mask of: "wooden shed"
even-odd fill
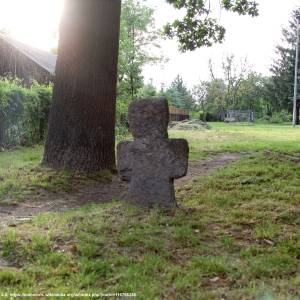
[[[189,119],[189,110],[173,107],[169,107],[170,121],[182,121],[188,119]]]
[[[19,78],[23,80],[25,84],[30,84],[34,80],[40,83],[48,83],[53,81],[55,73],[55,68],[57,56],[45,51],[40,50],[17,41],[6,35],[0,34],[0,76],[11,76]]]

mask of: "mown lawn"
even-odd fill
[[[265,150],[270,150],[288,153],[300,152],[300,128],[293,129],[290,125],[262,125],[258,124],[252,126],[236,125],[231,125],[220,123],[210,123],[212,130],[196,132],[190,131],[171,131],[169,136],[174,138],[181,137],[188,139],[190,147],[190,161],[194,160],[201,159],[207,156],[223,152],[255,152]],[[64,191],[69,192],[76,183],[77,186],[89,182],[87,179],[104,181],[109,178],[108,172],[103,173],[93,174],[88,178],[81,174],[72,174],[68,172],[56,172],[40,166],[42,158],[43,146],[39,146],[31,148],[20,148],[22,149],[6,152],[0,152],[0,204],[14,204],[27,198],[38,198],[46,192],[57,192]]]
[[[269,125],[264,124],[246,125],[241,125],[218,123],[210,123],[212,130],[207,131],[203,131],[196,133],[192,131],[171,131],[171,137],[183,137],[189,140],[190,148],[190,158],[193,160],[215,153],[224,152],[255,152],[268,149],[271,150],[285,152],[289,152],[300,151],[300,128],[292,128],[290,124],[279,125],[275,124]]]
[[[191,141],[192,159],[208,154],[227,151],[245,151],[253,154],[208,176],[197,179],[177,191],[179,207],[174,211],[164,211],[157,208],[147,210],[117,202],[100,205],[92,205],[64,213],[42,214],[32,221],[13,228],[0,228],[0,255],[10,266],[0,268],[0,293],[22,292],[26,293],[102,293],[137,292],[137,299],[274,299],[300,299],[300,155],[299,151],[300,130],[284,126],[259,125],[251,127],[213,124],[213,130],[206,132],[172,132],[171,136],[185,136]],[[19,157],[18,167],[23,164],[25,169],[35,167],[39,159],[28,162]],[[2,157],[9,154],[0,153],[0,168],[14,170],[11,164],[4,165]]]

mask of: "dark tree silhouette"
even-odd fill
[[[43,162],[48,166],[58,169],[64,169],[86,171],[96,171],[104,169],[113,169],[115,165],[115,119],[117,68],[121,0],[66,0],[64,13],[60,27],[60,36],[52,110],[50,116],[48,134],[46,142]]]

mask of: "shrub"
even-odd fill
[[[191,111],[190,114],[190,119],[194,119],[203,121],[203,115],[204,115],[203,111]]]
[[[292,118],[292,116],[287,111],[283,110],[282,111],[273,113],[272,117],[269,118],[270,123],[278,123],[291,122]]]
[[[50,86],[41,85],[34,83],[29,92],[30,97],[27,97],[25,104],[25,112],[24,116],[25,134],[26,144],[35,144],[43,141],[46,133],[48,122],[52,97],[52,87]]]
[[[52,96],[52,86],[46,86],[35,83],[29,88],[23,87],[20,80],[7,78],[2,78],[0,81],[0,146],[5,148],[20,145],[30,145],[41,142],[44,138],[47,126],[48,118]]]
[[[206,115],[206,121],[209,122],[214,122],[221,121],[220,114],[216,113],[207,112]]]
[[[19,145],[28,146],[40,143],[45,139],[52,98],[52,85],[42,85],[35,82],[28,88],[23,86],[21,80],[9,78],[0,78],[0,148],[11,148]],[[128,135],[128,101],[119,98],[117,102],[116,129],[117,136],[120,141]]]

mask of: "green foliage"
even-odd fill
[[[149,52],[149,45],[159,47],[156,43],[160,37],[160,35],[158,31],[154,29],[155,25],[154,23],[153,10],[140,2],[136,0],[124,0],[122,4],[121,24],[120,35],[119,63],[118,70],[118,83],[119,97],[123,98],[127,98],[132,101],[136,98],[138,91],[143,85],[142,68],[147,64],[154,63],[162,59],[161,57]]]
[[[190,114],[190,118],[192,119],[199,120],[203,121],[204,119],[204,112],[202,111],[191,111]]]
[[[184,52],[190,50],[194,50],[200,47],[207,46],[211,46],[215,43],[220,43],[224,40],[225,32],[225,28],[217,22],[219,21],[209,16],[212,14],[210,1],[196,0],[167,0],[167,2],[173,5],[177,9],[184,9],[186,13],[182,20],[177,19],[171,24],[167,24],[164,29],[166,35],[170,38],[177,37],[180,45],[180,50]],[[240,15],[258,16],[258,5],[255,1],[243,0],[222,0],[220,3],[222,8],[226,10],[238,13]]]
[[[193,97],[195,100],[196,106],[196,110],[198,110],[200,115],[199,114],[199,118],[196,119],[199,119],[205,122],[207,119],[207,100],[206,102],[207,93],[209,82],[203,81],[201,81],[193,87],[192,92]]]
[[[251,71],[244,80],[241,81],[236,97],[237,104],[236,108],[244,110],[248,109],[255,112],[256,117],[264,116],[269,114],[268,99],[267,92],[268,94],[268,85],[269,79],[261,75]]]
[[[188,89],[184,83],[182,78],[179,74],[177,76],[166,91],[166,95],[169,101],[169,104],[175,107],[180,108],[189,109],[193,109],[194,107],[194,101],[193,97]]]
[[[283,45],[277,45],[276,50],[277,57],[272,66],[270,70],[272,74],[272,79],[269,85],[269,91],[270,95],[269,98],[272,111],[279,112],[283,109],[288,110],[292,112],[293,105],[292,104],[294,85],[295,57],[296,35],[296,24],[297,20],[300,16],[300,7],[299,7],[293,11],[291,18],[289,22],[289,27],[282,30],[282,35]],[[298,96],[300,93],[300,83],[298,86]],[[300,63],[298,67],[298,75],[300,72]],[[300,59],[300,52],[299,54],[299,61]]]
[[[248,65],[246,60],[242,61],[241,64],[237,64],[233,56],[230,54],[222,64],[223,74],[222,78],[215,78],[211,62],[210,63],[211,80],[207,82],[199,82],[193,89],[193,95],[199,108],[205,113],[205,119],[208,121],[212,121],[223,120],[226,115],[226,111],[230,109],[241,110],[250,110],[254,112],[257,119],[268,116],[272,114],[269,101],[270,97],[269,90],[269,85],[270,79],[252,71]]]
[[[0,146],[7,147],[18,145],[29,145],[41,142],[44,138],[45,133],[47,126],[48,118],[52,96],[52,86],[46,86],[35,83],[29,88],[22,86],[21,81],[7,78],[1,78],[0,83]]]
[[[22,89],[19,81],[15,80],[6,79],[2,79],[0,82],[0,142],[0,146],[5,146],[9,144],[19,144],[23,135],[23,121],[21,116],[25,115],[24,114],[24,103],[26,100],[27,95],[26,90]]]
[[[206,93],[205,97],[202,101],[201,106],[205,107],[206,113],[206,120],[209,121],[216,121],[221,119],[222,111],[223,113],[226,108],[225,99],[226,95],[226,91],[227,91],[225,82],[221,79],[213,79],[212,81],[207,83],[206,86]]]
[[[124,99],[119,98],[117,101],[116,116],[116,131],[117,137],[121,138],[121,139],[126,137],[128,134],[128,101]]]
[[[292,121],[292,115],[289,111],[285,110],[282,110],[278,112],[274,112],[270,115],[265,114],[255,120],[259,123],[269,123],[276,124],[291,123]]]
[[[278,123],[291,122],[292,120],[292,116],[288,111],[284,110],[281,110],[283,111],[273,113],[271,118],[269,119],[270,123]]]
[[[157,96],[158,93],[157,92],[156,88],[150,83],[151,84],[147,84],[142,87],[139,91],[138,96],[139,97],[143,98],[144,97],[152,97]]]
[[[137,0],[126,0],[122,2],[121,24],[120,33],[119,63],[118,68],[118,86],[117,109],[117,132],[121,135],[126,134],[127,114],[128,104],[142,94],[140,91],[144,87],[142,72],[144,66],[151,63],[156,63],[162,60],[162,58],[160,54],[150,52],[150,48],[149,45],[154,46],[159,49],[158,41],[160,37],[160,32],[154,29],[155,27],[153,14],[155,14],[153,10]]]
[[[26,137],[27,139],[26,144],[35,144],[43,141],[44,140],[47,127],[51,104],[52,98],[52,86],[47,86],[41,85],[34,83],[30,89],[31,95],[30,99],[27,100],[25,104],[25,120],[24,125],[26,129]]]

